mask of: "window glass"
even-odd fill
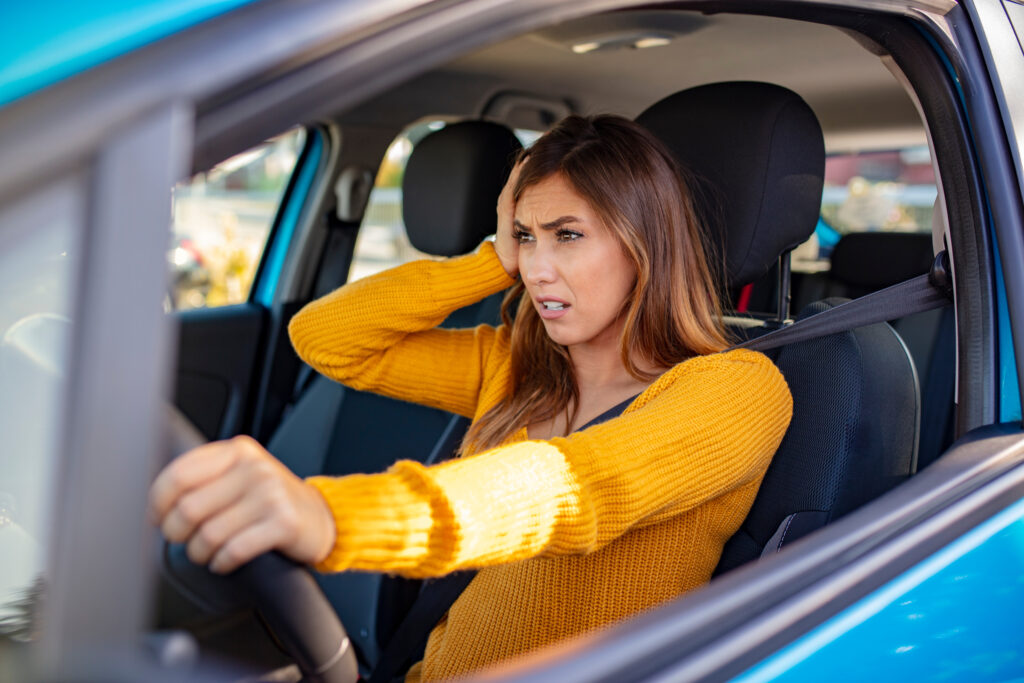
[[[304,129],[294,129],[231,158],[211,169],[175,186],[173,193],[173,241],[169,248],[168,259],[172,271],[170,301],[172,308],[180,310],[236,304],[247,300],[257,268],[285,190],[297,163],[305,138]]]
[[[937,191],[929,150],[925,145],[890,151],[830,155],[826,161],[825,180],[820,221],[811,239],[796,249],[793,255],[793,270],[811,272],[827,270],[832,249],[845,233],[873,231],[912,232],[930,232]]]
[[[402,216],[402,179],[407,161],[415,145],[430,133],[441,129],[447,124],[442,119],[419,123],[409,128],[393,141],[389,147],[381,164],[360,229],[349,274],[349,282],[413,260],[434,257],[414,249],[408,238]],[[517,129],[515,133],[523,145],[529,147],[543,132]]]
[[[72,322],[76,243],[85,206],[79,181],[68,180],[54,185],[0,209],[0,432],[3,444],[0,448],[0,665],[4,661],[3,652],[17,643],[32,640],[38,629],[38,609],[44,585],[45,556],[52,503],[55,497],[53,477],[63,418],[63,398],[66,394],[67,360]],[[1,665],[0,679],[6,679]]]

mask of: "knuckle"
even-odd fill
[[[292,506],[290,498],[284,488],[274,482],[267,487],[267,503],[277,516],[284,516],[290,514]]]
[[[181,499],[176,507],[177,514],[186,525],[190,526],[194,526],[198,524],[202,521],[202,510],[198,504],[196,498],[192,496],[186,496]]]
[[[277,472],[271,461],[265,459],[261,459],[254,462],[253,465],[255,472],[262,478],[272,481],[276,481]]]
[[[249,435],[242,434],[232,437],[230,442],[237,452],[243,453],[248,456],[250,456],[258,451],[258,443],[258,442]]]
[[[202,527],[196,532],[195,537],[202,545],[211,548],[219,547],[223,541],[222,535],[214,525],[208,524]]]
[[[251,559],[251,555],[244,543],[240,541],[236,541],[225,545],[221,552],[223,559],[231,565],[236,566],[240,565]]]
[[[166,475],[166,490],[173,492],[181,491],[187,487],[187,473],[184,467],[180,466],[177,461],[167,468]]]

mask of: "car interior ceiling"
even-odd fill
[[[376,167],[390,141],[412,122],[435,118],[476,122],[442,129],[452,140],[435,150],[414,148],[406,184],[405,221],[412,241],[432,254],[455,255],[480,240],[477,225],[494,212],[475,206],[451,234],[442,234],[433,220],[442,210],[435,198],[487,196],[473,188],[451,186],[453,180],[436,169],[470,160],[452,151],[482,135],[491,149],[512,149],[509,128],[544,129],[565,112],[613,112],[634,118],[666,95],[709,83],[758,80],[783,86],[804,100],[820,124],[826,153],[923,145],[928,139],[915,103],[885,62],[844,30],[826,25],[759,16],[642,10],[596,15],[554,26],[498,43],[419,76],[337,116],[343,142],[334,175],[349,167]],[[859,419],[880,413],[867,446],[875,452],[896,451],[899,464],[860,461],[860,466],[889,474],[890,480],[866,486],[854,500],[848,490],[832,490],[830,503],[809,502],[810,509],[852,509],[935,460],[955,434],[953,386],[955,335],[952,307],[916,319],[895,322],[898,335],[879,329],[849,334],[841,351],[831,342],[779,353],[776,360],[786,365],[788,356],[800,355],[793,365],[808,376],[790,382],[807,384],[817,415],[805,424],[854,411]],[[302,389],[273,430],[267,430],[269,448],[300,474],[378,471],[398,456],[422,459],[448,449],[456,424],[448,414],[348,390],[325,380],[297,380]],[[834,252],[831,272],[794,279],[794,313],[831,306],[831,298],[858,296],[927,271],[932,257],[931,236],[874,234],[842,239]],[[319,577],[365,660],[372,663],[417,585],[363,574]],[[628,49],[619,44],[578,55],[572,48],[605,35],[642,36],[667,35],[670,43],[651,49]],[[838,367],[849,369],[859,348],[883,349],[870,355],[897,359],[871,369],[836,375],[833,385],[815,381]],[[759,521],[735,557],[755,558],[776,530],[778,510],[771,511],[773,522]],[[446,322],[458,326],[497,321],[495,298]],[[766,303],[758,322],[771,318],[778,295],[774,270],[755,285]],[[790,467],[801,468],[820,450],[818,428],[810,427],[796,435],[804,459]],[[833,518],[831,512],[794,523],[795,535],[806,533]],[[850,401],[842,386],[856,381],[869,386],[869,393]],[[922,430],[908,435],[899,424],[909,413]],[[879,249],[890,255],[884,274],[875,275]],[[854,470],[847,488],[855,488],[870,475]],[[787,479],[775,497],[799,495]],[[846,443],[829,456],[840,461],[851,457]],[[503,165],[496,156],[485,162],[492,174]],[[807,357],[826,359],[818,366],[808,365]],[[367,445],[388,442],[387,450]],[[351,249],[338,257],[347,263]],[[893,401],[899,407],[879,412]]]

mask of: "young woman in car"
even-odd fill
[[[474,418],[459,458],[433,467],[402,460],[382,474],[300,480],[246,437],[203,446],[179,458],[159,476],[150,495],[155,516],[168,539],[187,542],[191,558],[223,573],[274,547],[323,571],[368,570],[430,578],[468,567],[481,569],[432,634],[422,663],[410,671],[410,679],[452,678],[653,607],[709,580],[725,542],[741,524],[791,417],[791,399],[783,377],[764,355],[746,350],[727,351],[716,285],[686,186],[669,152],[646,130],[623,118],[569,117],[535,143],[510,177],[499,201],[496,239],[468,255],[442,261],[418,261],[345,286],[305,307],[289,325],[294,347],[318,371],[349,386],[421,403]],[[511,286],[502,326],[453,331],[435,328],[450,312]],[[580,429],[624,401],[629,403],[619,416]]]

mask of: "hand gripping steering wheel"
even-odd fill
[[[173,585],[200,606],[220,612],[252,608],[260,613],[267,625],[302,672],[304,681],[310,683],[352,683],[358,680],[358,669],[354,652],[346,632],[333,608],[307,568],[277,552],[265,553],[227,575],[216,574],[188,560],[184,545],[163,542],[163,570]],[[173,454],[177,455],[206,441],[192,423],[171,405],[168,411],[169,435]]]

